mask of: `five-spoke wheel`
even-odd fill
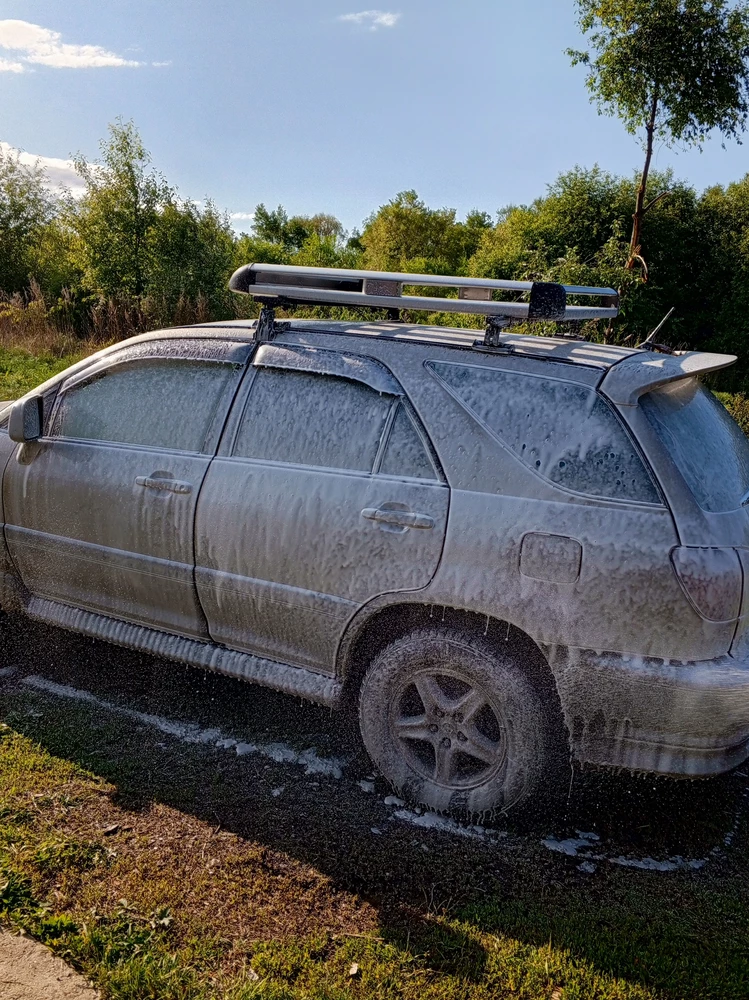
[[[391,729],[416,770],[426,778],[450,788],[470,788],[482,783],[502,766],[506,748],[501,710],[483,688],[452,672],[427,668],[416,673],[397,694],[391,706]]]
[[[360,691],[360,726],[365,746],[385,776],[404,797],[439,811],[473,815],[510,809],[542,788],[554,737],[555,716],[537,680],[536,664],[524,663],[515,651],[499,647],[482,637],[442,627],[417,630],[392,642],[371,662]]]

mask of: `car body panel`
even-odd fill
[[[208,637],[207,624],[194,587],[194,521],[198,495],[241,374],[242,361],[250,356],[248,346],[162,339],[156,344],[125,345],[65,374],[41,439],[19,445],[7,465],[3,481],[3,500],[6,544],[22,583],[31,594],[195,637]],[[75,391],[88,379],[123,370],[123,366],[162,362],[165,358],[186,361],[206,359],[226,361],[227,383],[219,399],[205,454],[116,442],[71,439],[53,434],[56,417],[67,393]]]
[[[32,594],[190,635],[208,637],[207,627],[194,587],[194,517],[198,492],[210,461],[209,457],[62,440],[44,440],[32,446],[22,445],[24,452],[35,451],[33,458],[21,461],[16,453],[3,478],[7,545],[24,584]],[[154,475],[190,484],[192,492],[185,494],[143,488],[136,480]]]
[[[128,507],[132,477],[167,470],[167,464],[138,467],[128,460],[111,466],[79,444],[65,443],[59,450],[59,478],[31,475],[50,443],[15,446],[0,426],[0,466],[7,461],[3,490],[5,530],[0,555],[5,582],[17,579],[35,594],[20,594],[32,616],[333,704],[341,697],[355,641],[387,606],[400,605],[459,609],[524,632],[543,653],[554,677],[575,756],[581,761],[674,774],[711,774],[735,765],[749,754],[749,514],[746,508],[710,515],[697,506],[682,475],[636,404],[638,395],[665,380],[731,362],[694,354],[665,361],[649,352],[550,338],[502,335],[497,350],[475,346],[476,331],[378,323],[352,324],[302,320],[279,329],[272,346],[364,355],[393,374],[427,433],[445,483],[233,458],[228,445],[241,419],[242,388],[229,412],[217,456],[192,457],[200,466],[168,467],[175,477],[205,482],[190,495],[196,511],[194,557],[185,538],[191,514],[180,515],[175,493],[160,507],[131,511],[142,541],[122,546],[116,533],[106,536],[110,511]],[[661,491],[660,503],[623,502],[577,494],[540,477],[520,461],[429,373],[426,364],[443,361],[549,376],[599,390],[614,402]],[[736,548],[745,580],[739,621],[711,622],[698,613],[676,577],[671,553],[685,545]],[[103,593],[127,566],[110,576],[97,546],[132,557],[138,546],[188,593],[191,559],[195,565],[195,585],[185,611],[159,619],[155,603],[164,598],[145,574],[134,574],[129,612],[102,598],[83,600],[85,587]],[[196,340],[253,344],[253,323],[239,321],[143,335],[130,341],[133,346]],[[387,505],[432,516],[434,530],[388,531],[361,513]],[[61,553],[60,567],[73,562],[79,591],[65,591],[65,574],[51,564]],[[90,485],[88,468],[112,481],[109,494]],[[108,358],[120,348],[110,348],[70,370],[75,373]],[[95,553],[93,576],[77,550],[82,544]],[[68,371],[35,391],[53,396]],[[196,609],[205,615],[206,625],[184,626]]]

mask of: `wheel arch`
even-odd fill
[[[342,707],[354,705],[367,666],[390,643],[414,630],[431,624],[451,627],[457,630],[486,636],[501,649],[509,645],[522,656],[524,666],[528,669],[561,709],[556,683],[547,659],[540,647],[528,634],[509,621],[450,606],[437,605],[418,600],[409,600],[403,593],[376,599],[367,605],[350,621],[339,646],[336,661],[336,677],[343,685],[341,700]]]

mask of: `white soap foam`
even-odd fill
[[[398,809],[393,813],[394,818],[420,828],[459,836],[473,839],[488,840],[498,839],[502,834],[477,825],[464,826],[450,817],[431,812],[418,813],[407,809]]]
[[[272,743],[266,744],[242,742],[227,736],[215,728],[204,728],[197,724],[174,721],[164,717],[141,712],[106,701],[87,691],[50,681],[45,678],[33,675],[23,679],[22,684],[45,693],[91,704],[161,731],[186,743],[213,745],[220,749],[234,749],[238,756],[257,754],[279,763],[302,766],[308,775],[314,774],[340,779],[345,762],[341,759],[319,757],[314,747],[300,752],[283,743]]]
[[[542,840],[543,846],[552,851],[563,854],[569,857],[589,859],[578,866],[578,870],[588,873],[595,871],[594,861],[608,862],[622,867],[659,872],[670,872],[680,870],[699,870],[707,863],[707,859],[687,859],[677,856],[662,860],[657,860],[649,857],[639,858],[628,856],[611,857],[603,853],[603,846],[598,835],[577,831],[577,838],[558,839],[553,837]]]

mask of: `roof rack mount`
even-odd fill
[[[501,318],[517,321],[539,321],[576,322],[617,317],[619,300],[615,289],[581,286],[567,286],[553,283],[498,280],[476,278],[253,263],[239,268],[230,279],[229,290],[250,295],[267,305],[332,305],[377,308],[392,310],[409,309],[485,316],[489,320]],[[404,286],[458,288],[458,298],[443,298],[402,294]],[[529,292],[529,301],[495,301],[492,296],[499,291]],[[567,305],[567,295],[598,297],[602,301],[596,306]]]

